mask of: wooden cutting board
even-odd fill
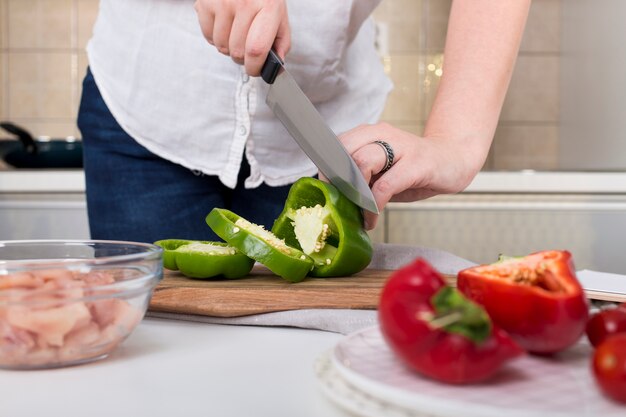
[[[351,277],[325,278],[308,278],[299,283],[290,283],[273,274],[265,267],[258,265],[253,268],[249,277],[236,280],[198,280],[186,278],[178,272],[166,271],[163,280],[156,288],[149,307],[150,311],[190,314],[223,317],[232,317],[279,311],[299,309],[376,309],[381,289],[392,271],[367,269]]]
[[[166,270],[163,279],[156,288],[149,306],[149,311],[189,314],[219,317],[235,317],[255,314],[298,309],[376,309],[382,287],[393,271],[368,269],[349,277],[327,278],[308,278],[299,283],[290,283],[275,275],[262,265],[256,265],[248,277],[236,280],[201,280],[185,278],[181,273]],[[619,302],[626,301],[626,295],[587,291],[587,296],[591,299]],[[456,285],[456,276],[444,275],[448,285]]]

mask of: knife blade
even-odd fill
[[[336,136],[284,66],[283,62],[272,49],[261,71],[261,78],[271,86],[265,100],[268,105],[290,134],[323,175],[349,199],[362,208],[379,215],[377,204],[371,190],[358,167],[352,158]]]

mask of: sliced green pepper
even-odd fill
[[[236,249],[266,266],[274,273],[291,282],[298,282],[304,279],[313,266],[313,260],[298,249],[288,246],[285,242],[263,227],[250,222],[228,210],[215,208],[206,216],[206,222],[216,234]]]
[[[371,241],[363,226],[362,214],[359,208],[344,196],[332,185],[313,178],[305,177],[294,183],[291,188],[283,211],[274,224],[272,231],[278,238],[284,239],[287,244],[300,249],[314,259],[314,267],[309,275],[317,277],[329,277],[350,275],[360,271],[369,265],[373,250]]]
[[[240,278],[248,275],[254,264],[254,260],[239,252],[234,248],[222,242],[198,241],[169,239],[155,242],[156,245],[160,246],[164,249],[163,260],[164,267],[171,270],[179,270],[183,275],[193,278],[205,278],[222,277],[230,279]]]

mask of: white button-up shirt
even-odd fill
[[[316,169],[264,102],[268,86],[259,78],[246,76],[243,68],[219,53],[203,38],[191,0],[101,0],[99,14],[87,49],[90,67],[105,102],[121,127],[139,143],[162,158],[209,175],[217,175],[226,186],[234,188],[244,153],[250,163],[251,173],[244,183],[248,189],[264,183],[272,186],[287,185],[301,177],[316,174]],[[286,67],[335,132],[340,133],[363,123],[374,123],[380,115],[391,86],[374,47],[375,29],[369,16],[380,0],[288,0],[288,10],[292,36],[292,48],[286,59]]]

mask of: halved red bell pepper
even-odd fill
[[[553,250],[534,253],[525,257],[508,259],[492,264],[470,268],[459,272],[457,286],[465,295],[484,306],[494,322],[505,330],[524,348],[530,352],[544,354],[556,353],[574,344],[584,332],[588,316],[588,304],[583,290],[576,277],[571,254],[566,251]]]
[[[383,288],[378,310],[380,327],[386,341],[395,353],[405,364],[424,375],[442,382],[458,384],[478,382],[494,375],[506,361],[524,353],[522,349],[502,330],[493,325],[485,311],[478,305],[465,298],[460,292],[446,285],[441,275],[422,259],[417,260],[394,273]]]

